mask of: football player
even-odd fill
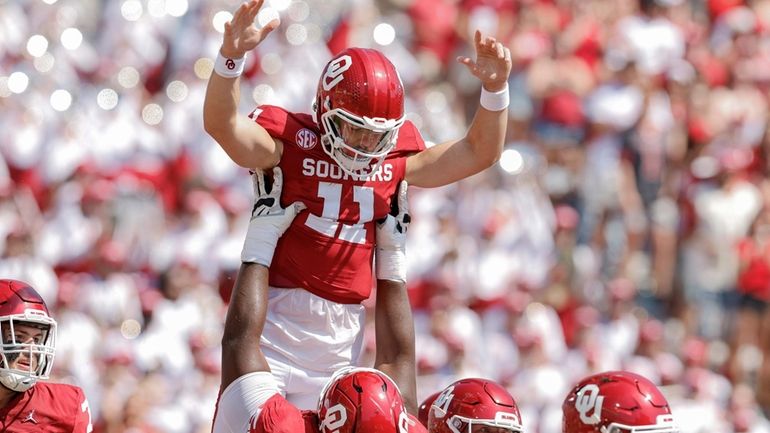
[[[219,397],[212,433],[236,433],[259,431],[299,431],[297,425],[303,421],[306,426],[323,425],[336,426],[340,421],[331,421],[332,417],[352,416],[349,432],[378,430],[358,430],[369,424],[359,419],[363,416],[355,410],[368,414],[365,419],[374,421],[375,415],[383,411],[369,406],[387,395],[392,404],[398,398],[398,419],[390,420],[401,422],[403,405],[401,394],[385,373],[370,369],[343,370],[330,380],[321,395],[334,395],[336,399],[348,394],[353,398],[350,390],[378,389],[385,394],[361,400],[360,406],[333,409],[336,404],[327,404],[319,408],[320,424],[312,420],[316,415],[306,412],[303,417],[298,416],[300,410],[281,396],[283,391],[271,372],[272,367],[258,349],[265,312],[270,263],[273,257],[269,254],[260,258],[258,263],[243,263],[228,309],[222,346],[222,391]],[[283,181],[282,170],[276,166],[270,186],[262,173],[257,173],[254,187],[256,195],[254,210],[244,248],[256,244],[263,245],[265,251],[272,250],[280,237],[303,206],[297,202],[283,209],[279,202]],[[376,331],[376,366],[387,369],[390,363],[399,363],[396,352],[407,352],[397,346],[414,340],[411,323],[384,323],[378,313],[375,323]],[[397,202],[401,211],[396,209],[377,225],[377,236],[381,244],[402,245],[408,219],[406,215],[406,185],[402,184]],[[356,379],[349,385],[343,386],[342,373],[353,371],[381,377],[373,382]],[[412,433],[419,432],[422,427],[416,420],[411,420]],[[391,289],[382,283],[397,284],[380,281],[377,290],[384,291]],[[380,307],[377,313],[395,308],[387,304]],[[388,431],[396,431],[393,423]],[[398,335],[402,330],[409,335]],[[331,431],[336,431],[337,427],[330,427]],[[364,382],[375,385],[367,387]],[[378,302],[382,299],[378,291]]]
[[[251,420],[249,433],[377,433],[423,433],[425,429],[406,413],[402,398],[395,383],[384,373],[373,369],[349,367],[336,372],[321,393],[316,411],[300,411],[279,394],[275,394],[266,401],[257,415]]]
[[[50,315],[43,298],[28,283],[3,278],[0,282],[0,334],[2,341],[0,348],[0,415],[4,432],[13,433],[42,432],[59,433],[90,433],[92,429],[90,409],[82,389],[76,386],[38,381],[49,377],[54,361],[57,323]]]
[[[264,0],[250,0],[242,4],[225,26],[223,42],[208,85],[204,108],[204,128],[236,163],[251,170],[281,167],[284,178],[283,206],[298,201],[308,207],[297,215],[275,249],[275,259],[270,268],[270,293],[259,301],[267,303],[260,347],[287,398],[301,407],[310,407],[321,387],[338,368],[356,364],[362,343],[363,306],[359,304],[370,296],[374,280],[397,282],[396,286],[382,295],[388,298],[377,302],[376,315],[384,303],[396,307],[386,313],[386,322],[412,327],[411,314],[404,289],[405,269],[403,251],[375,246],[375,222],[387,216],[401,180],[422,187],[438,187],[465,178],[492,165],[502,153],[507,120],[508,92],[507,82],[512,64],[510,51],[493,38],[475,34],[475,58],[458,58],[482,84],[481,104],[465,136],[427,149],[416,127],[405,119],[403,86],[394,65],[380,52],[372,49],[349,48],[336,55],[322,71],[312,114],[294,113],[275,106],[261,105],[248,116],[238,114],[240,76],[246,53],[257,47],[279,23],[275,19],[259,30],[253,22]],[[388,372],[402,388],[410,410],[416,410],[413,355],[411,362],[390,364],[394,370]],[[256,245],[242,261],[255,262],[265,253]],[[409,353],[398,353],[399,360],[409,358]],[[413,347],[403,346],[409,352],[415,351]]]
[[[490,380],[474,378],[457,380],[447,387],[437,395],[432,396],[427,399],[433,399],[428,414],[428,433],[520,433],[522,429],[521,417],[517,404],[512,396],[500,385]]]
[[[679,431],[674,421],[671,410],[666,399],[657,387],[648,379],[633,373],[622,371],[610,371],[589,376],[580,381],[568,394],[562,405],[563,417],[562,433],[631,433],[635,432],[654,433],[675,433]]]

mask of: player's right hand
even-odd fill
[[[281,207],[280,200],[283,181],[281,168],[275,166],[273,170],[272,186],[268,183],[262,171],[257,171],[252,174],[255,198],[251,219],[241,254],[241,260],[245,263],[257,263],[269,267],[271,263],[274,251],[278,240],[290,225],[297,214],[307,207],[301,202],[295,202],[285,208]]]
[[[223,56],[228,58],[237,59],[242,58],[247,52],[252,50],[258,46],[280,23],[279,19],[273,19],[259,30],[254,24],[255,19],[265,0],[248,0],[242,4],[235,12],[231,21],[225,23],[223,41],[220,51]]]

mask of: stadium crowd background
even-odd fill
[[[347,45],[378,47],[394,61],[407,89],[407,114],[431,143],[460,136],[477,106],[479,87],[454,56],[468,53],[470,32],[477,27],[504,40],[514,54],[508,143],[498,166],[452,187],[411,191],[413,222],[408,246],[410,295],[415,309],[420,399],[462,376],[485,376],[502,382],[518,400],[527,432],[553,433],[561,430],[560,404],[570,385],[592,370],[625,369],[641,373],[661,385],[684,432],[768,432],[770,408],[770,181],[767,89],[770,85],[770,1],[766,0],[271,0],[260,21],[280,14],[282,26],[248,58],[241,112],[265,102],[308,112],[320,70],[332,53]],[[247,170],[236,167],[202,129],[202,100],[223,26],[238,2],[227,0],[0,0],[0,276],[27,280],[45,296],[60,326],[54,379],[82,385],[91,403],[97,433],[208,433],[219,381],[219,344],[227,298],[237,269],[252,196]],[[368,330],[367,357],[372,357],[374,333]]]

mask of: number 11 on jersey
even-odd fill
[[[366,243],[366,228],[364,223],[372,221],[374,214],[374,187],[353,186],[353,201],[359,205],[359,218],[357,223],[352,225],[346,224],[341,224],[338,220],[340,216],[342,193],[342,184],[326,182],[319,182],[318,191],[318,197],[323,198],[324,204],[321,218],[312,214],[309,214],[305,225],[322,234],[331,237],[336,237],[345,241],[362,244]]]

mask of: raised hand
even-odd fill
[[[475,31],[474,44],[476,55],[476,60],[466,57],[461,56],[457,58],[458,62],[465,64],[473,75],[479,79],[486,90],[492,92],[496,92],[503,89],[507,81],[512,68],[512,60],[510,50],[499,42],[495,38],[487,36],[483,38],[479,30]]]
[[[238,59],[243,57],[245,53],[252,50],[260,44],[281,22],[277,19],[273,19],[263,27],[259,29],[254,25],[254,21],[265,0],[249,0],[241,5],[235,12],[231,21],[225,23],[223,42],[220,51],[222,56],[233,59]]]

